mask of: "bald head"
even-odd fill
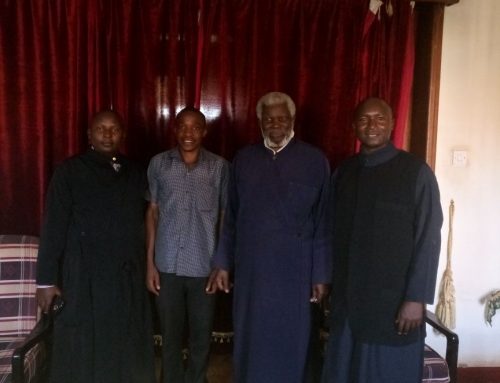
[[[384,114],[392,120],[393,118],[393,114],[392,109],[388,103],[384,100],[380,98],[376,97],[368,97],[359,103],[356,107],[354,111],[354,121],[357,119],[358,115],[364,111],[364,109],[369,108],[375,106],[380,109],[384,111]]]

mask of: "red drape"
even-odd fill
[[[397,147],[402,147],[404,143],[404,136],[410,104],[414,66],[414,20],[412,16],[413,8],[410,3],[400,4],[396,12],[387,9],[397,2],[390,0],[381,5],[377,13],[372,10],[367,10],[364,22],[360,49],[358,55],[357,82],[356,86],[357,94],[356,101],[360,101],[370,95],[377,95],[389,101],[394,110],[395,119],[395,126],[393,136],[393,140]],[[376,4],[378,0],[372,0],[370,4]]]
[[[199,105],[207,116],[210,131],[205,144],[209,149],[231,159],[237,149],[260,138],[255,115],[255,102],[266,91],[277,90],[289,93],[297,104],[296,136],[322,148],[334,165],[355,151],[355,141],[351,127],[351,115],[356,102],[365,95],[379,95],[388,99],[395,108],[397,123],[394,136],[397,144],[401,146],[408,109],[413,67],[413,20],[409,2],[392,1],[394,12],[390,17],[384,9],[366,25],[369,0],[74,0],[0,0],[0,232],[38,234],[47,184],[55,166],[68,156],[83,151],[87,145],[86,132],[89,117],[99,108],[114,108],[123,114],[128,130],[128,139],[123,151],[146,165],[152,155],[173,145],[172,118],[179,109],[188,104]]]

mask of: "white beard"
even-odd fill
[[[268,148],[272,150],[276,153],[285,147],[290,141],[294,136],[294,131],[292,128],[289,135],[285,137],[282,141],[277,144],[274,142],[267,136],[262,132],[263,137],[264,141],[264,145]]]

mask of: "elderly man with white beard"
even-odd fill
[[[327,159],[320,150],[294,137],[295,105],[291,98],[284,93],[272,92],[263,96],[257,103],[257,114],[264,142],[243,148],[234,158],[229,185],[229,196],[221,239],[213,261],[213,271],[207,287],[208,292],[230,291],[230,272],[234,277],[234,303],[233,307],[234,337],[234,382],[248,382],[297,383],[305,381],[310,342],[312,305],[321,301],[326,295],[331,276],[331,249],[326,210],[329,190],[329,167]]]

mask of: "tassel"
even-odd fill
[[[376,14],[378,13],[380,8],[383,4],[384,3],[380,0],[370,0],[369,6],[369,10],[374,14]]]
[[[388,16],[391,17],[393,16],[393,11],[392,0],[389,0],[386,6],[386,11]]]

